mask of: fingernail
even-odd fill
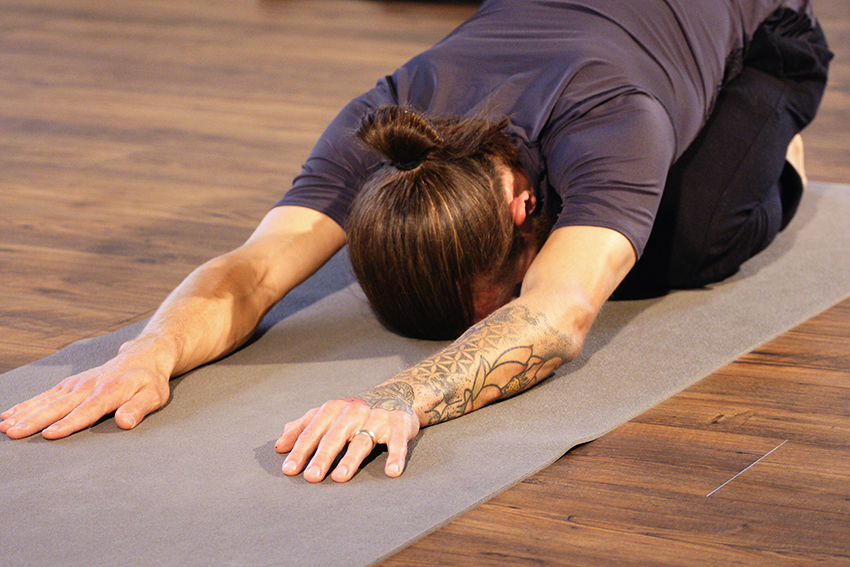
[[[388,473],[395,475],[399,474],[399,465],[397,464],[392,464],[388,466]]]
[[[321,469],[316,465],[314,465],[310,467],[305,471],[305,475],[307,475],[317,477],[321,475]]]
[[[348,468],[345,466],[339,466],[337,470],[337,473],[345,477],[349,476],[348,475]]]
[[[296,470],[296,464],[292,461],[285,461],[283,465],[283,472],[289,474],[294,474]]]
[[[10,418],[8,419],[3,421],[3,425],[7,427],[12,427],[17,423],[15,419],[14,418]]]

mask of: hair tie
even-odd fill
[[[409,171],[417,168],[423,163],[424,159],[419,158],[401,163],[396,162],[392,162],[392,165],[397,169],[401,171]]]

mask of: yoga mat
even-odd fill
[[[377,325],[339,257],[270,313],[257,340],[232,356],[175,380],[170,404],[127,433],[118,429],[110,418],[64,440],[49,442],[37,435],[22,441],[0,440],[4,526],[0,533],[3,566],[162,566],[271,565],[360,566],[373,564],[559,458],[571,447],[599,436],[850,294],[850,187],[812,183],[796,219],[769,249],[745,265],[739,275],[710,289],[675,293],[661,299],[608,303],[591,332],[581,357],[531,391],[449,423],[424,429],[411,445],[410,462],[402,477],[391,481],[382,474],[386,453],[375,456],[349,484],[338,485],[329,479],[318,485],[282,475],[273,445],[284,423],[328,399],[356,394],[434,351],[440,344],[398,338]],[[108,358],[122,341],[140,329],[138,325],[95,339],[78,342],[53,356],[0,376],[0,405],[6,407],[39,392],[63,378]]]

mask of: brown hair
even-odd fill
[[[390,106],[376,109],[364,117],[356,135],[389,162],[366,181],[354,203],[348,226],[349,251],[353,269],[376,315],[389,328],[404,335],[430,339],[455,339],[474,322],[472,287],[474,281],[500,281],[519,251],[519,238],[506,203],[498,163],[521,170],[513,144],[503,130],[506,120],[496,122],[478,118],[455,118],[430,121],[424,114],[410,108]]]

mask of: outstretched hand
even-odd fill
[[[375,408],[358,398],[331,401],[309,411],[299,419],[286,424],[282,435],[274,446],[278,453],[289,453],[283,464],[283,472],[290,476],[298,475],[303,469],[305,479],[310,482],[318,482],[324,479],[337,456],[347,447],[346,453],[331,474],[333,481],[346,482],[352,478],[365,458],[369,455],[377,444],[386,444],[389,450],[384,472],[390,477],[398,477],[404,470],[409,441],[415,437],[420,427],[420,421],[409,408],[388,410]]]
[[[23,438],[40,431],[45,439],[59,439],[92,425],[108,413],[115,412],[115,423],[123,429],[132,429],[147,415],[165,405],[169,397],[169,377],[120,355],[103,365],[67,378],[51,389],[11,408],[0,414],[0,432],[13,439]]]

